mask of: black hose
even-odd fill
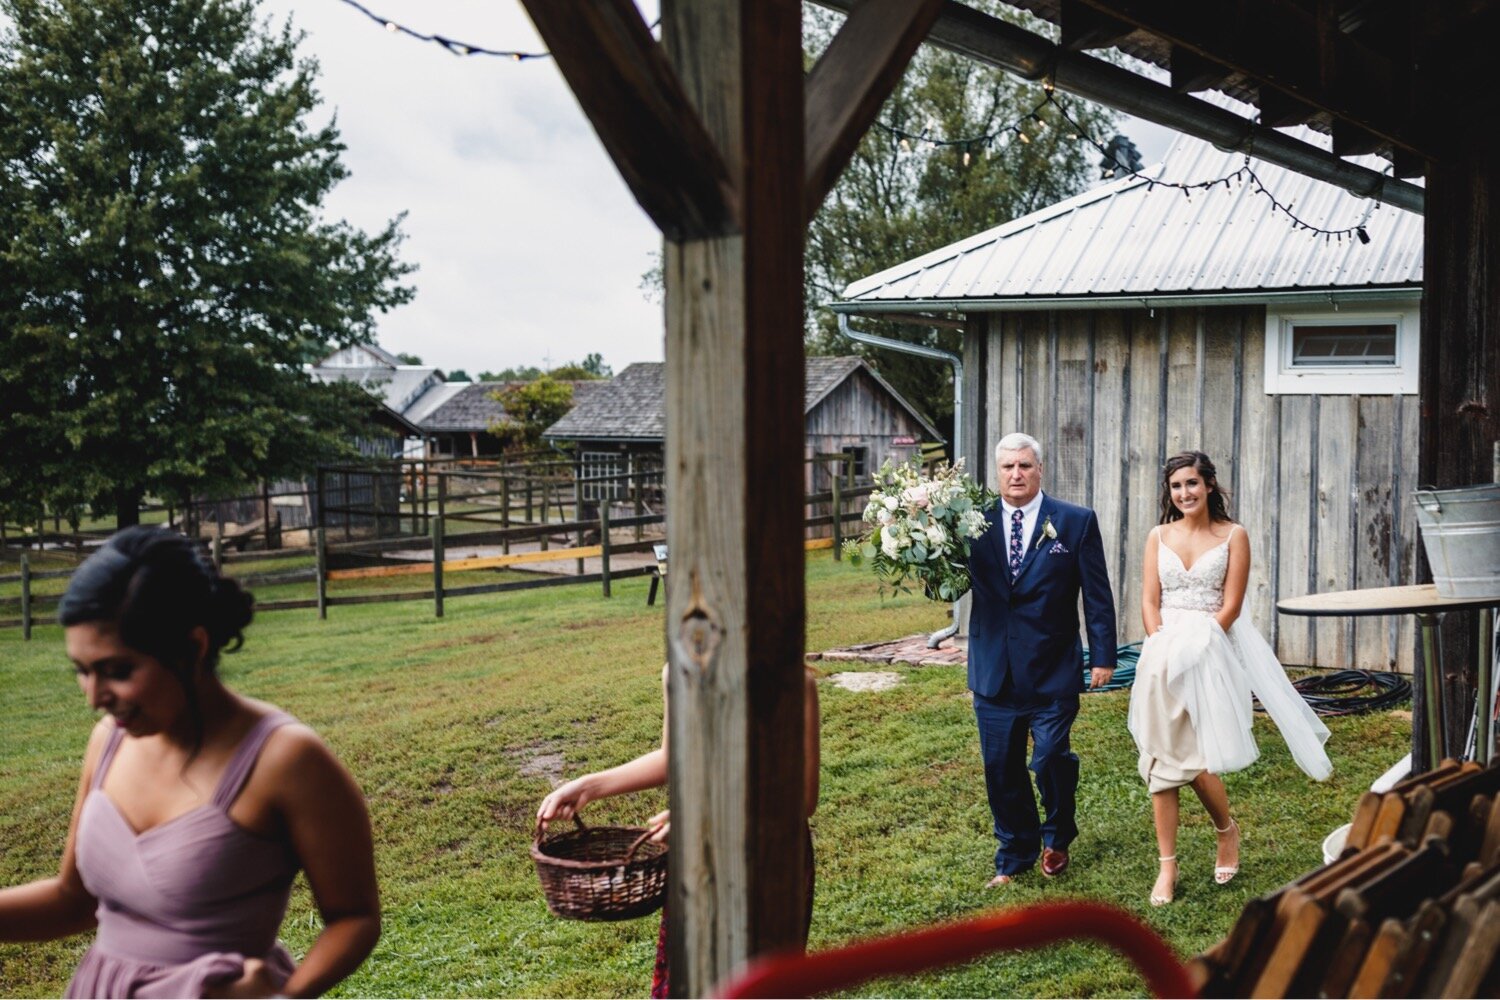
[[[1411,697],[1412,689],[1410,681],[1397,673],[1349,669],[1312,675],[1293,681],[1293,686],[1319,716],[1345,716],[1392,709],[1405,704]],[[1257,701],[1255,711],[1264,711]]]

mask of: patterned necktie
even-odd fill
[[[1012,583],[1017,578],[1021,564],[1023,555],[1022,529],[1023,525],[1023,512],[1018,509],[1013,511],[1010,539],[1009,556],[1009,563]]]

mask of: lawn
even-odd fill
[[[631,996],[648,990],[657,918],[610,924],[568,923],[548,916],[527,852],[535,808],[558,764],[567,776],[625,760],[653,746],[660,733],[661,606],[645,607],[646,579],[620,581],[607,601],[595,585],[453,599],[439,621],[425,602],[333,608],[324,623],[312,611],[269,612],[251,627],[244,650],[225,659],[223,673],[237,690],[278,703],[318,729],[351,768],[368,796],[376,833],[386,930],[375,953],[338,993],[373,996]],[[1147,906],[1157,851],[1125,721],[1126,692],[1086,696],[1073,736],[1084,766],[1073,868],[1055,883],[1031,875],[1000,893],[983,891],[993,850],[973,722],[961,667],[900,669],[903,684],[883,692],[852,693],[823,681],[823,793],[816,818],[817,886],[812,947],[962,917],[988,907],[1076,896],[1108,901],[1145,917],[1186,957],[1223,936],[1243,903],[1318,865],[1321,836],[1348,819],[1359,793],[1406,749],[1410,723],[1397,713],[1331,720],[1334,778],[1320,786],[1301,775],[1268,723],[1257,723],[1264,756],[1254,768],[1226,779],[1244,833],[1243,873],[1227,888],[1212,885],[1213,835],[1202,809],[1185,799],[1180,902],[1159,911]],[[7,711],[0,742],[0,885],[55,872],[91,718],[63,657],[59,629],[43,626],[24,644],[17,629],[0,631],[0,685]],[[920,978],[871,984],[861,996],[1078,996],[1139,994],[1143,988],[1127,962],[1097,946],[1077,944],[1027,954],[999,956]],[[882,600],[869,576],[818,552],[808,559],[808,649],[815,650],[931,630],[943,624],[942,610],[914,596]],[[46,945],[0,945],[0,996],[58,995],[88,941],[80,938]],[[665,805],[659,792],[592,805],[587,812],[597,822],[638,822]],[[305,950],[317,931],[308,896],[300,881],[282,934],[295,954]]]

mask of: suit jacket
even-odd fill
[[[1027,543],[1017,579],[1011,583],[1008,556],[1010,527],[1000,504],[986,516],[992,527],[972,543],[970,558],[972,605],[969,634],[968,685],[974,693],[994,698],[1008,677],[1016,697],[1058,699],[1076,697],[1084,688],[1078,600],[1081,592],[1092,667],[1113,667],[1116,661],[1116,618],[1099,526],[1094,511],[1044,495],[1033,534]],[[1056,533],[1055,539],[1044,535],[1049,522]]]

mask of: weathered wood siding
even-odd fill
[[[805,457],[809,459],[816,454],[831,454],[851,446],[868,448],[868,473],[873,474],[886,459],[898,464],[920,456],[920,442],[928,437],[928,432],[875,381],[863,371],[857,371],[818,403],[806,416]],[[830,467],[828,463],[810,464],[806,483],[808,492],[826,491],[830,485]],[[897,443],[898,439],[909,439],[911,443]]]
[[[1265,309],[1236,307],[996,313],[970,318],[966,350],[970,381],[968,465],[990,481],[994,477],[993,444],[1005,433],[1019,429],[1037,438],[1046,450],[1044,489],[1061,498],[1090,506],[1098,512],[1115,591],[1122,643],[1141,639],[1140,568],[1147,536],[1159,517],[1159,468],[1171,454],[1196,447],[1213,457],[1233,515],[1249,531],[1253,561],[1245,610],[1288,664],[1411,671],[1413,641],[1409,618],[1313,619],[1275,615],[1275,599],[1323,591],[1414,583],[1416,528],[1410,497],[1416,474],[1417,397],[1264,394]]]

